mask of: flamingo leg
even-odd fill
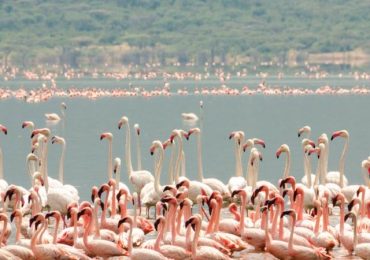
[[[138,192],[138,204],[139,212],[139,216],[141,216],[141,206],[142,208],[141,203],[141,198],[140,193],[142,192]]]

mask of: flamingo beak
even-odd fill
[[[15,217],[16,212],[13,212],[10,217],[11,222],[13,222],[13,221]]]
[[[337,131],[333,133],[331,137],[331,141],[336,138],[340,136],[341,136],[342,132],[343,131]]]
[[[158,218],[154,223],[154,227],[156,231],[158,231],[158,227],[162,220],[160,219],[162,218]]]
[[[279,159],[281,153],[281,149],[278,149],[277,153],[276,151],[276,158]]]
[[[5,127],[1,125],[0,126],[0,130],[6,135],[7,135],[7,131],[8,132],[6,127]]]

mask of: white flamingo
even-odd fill
[[[129,121],[127,117],[123,116],[119,121],[118,124],[118,128],[121,129],[123,125],[126,125],[126,154],[125,158],[126,160],[127,170],[129,178],[130,181],[135,188],[139,196],[138,199],[139,203],[139,213],[141,216],[141,199],[140,195],[142,189],[147,183],[154,182],[154,178],[153,176],[149,171],[145,170],[138,170],[134,171],[132,166],[131,155],[131,148],[130,144],[131,142]]]
[[[145,185],[141,191],[142,204],[147,208],[147,216],[149,216],[149,213],[150,207],[155,206],[156,203],[160,200],[163,193],[163,188],[160,184],[160,177],[162,169],[162,165],[164,154],[164,150],[161,141],[157,140],[155,140],[152,144],[150,151],[151,155],[156,154],[157,156],[154,161],[154,182],[149,183]]]
[[[3,167],[3,155],[1,147],[0,149],[0,192],[5,192],[8,186],[8,184],[5,180],[4,178]],[[0,124],[0,129],[6,136],[7,134],[7,128],[4,126]]]
[[[198,162],[198,177],[199,181],[207,185],[214,191],[219,191],[223,198],[226,199],[230,198],[230,193],[226,185],[218,179],[214,178],[204,178],[203,175],[203,165],[202,161],[201,142],[201,132],[199,128],[194,128],[188,131],[188,136],[191,136],[191,134],[197,134],[197,142]]]

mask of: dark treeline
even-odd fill
[[[70,0],[51,1],[43,0],[24,0],[10,1],[0,0],[0,62],[2,66],[15,65],[26,68],[41,64],[58,65],[67,64],[73,67],[85,68],[112,65],[120,66],[130,64],[144,65],[148,63],[159,63],[163,65],[193,63],[197,65],[214,62],[229,64],[266,61],[287,62],[293,56],[295,61],[305,60],[310,53],[348,52],[356,50],[368,52],[370,45],[370,32],[368,28],[370,21],[370,2],[358,0],[349,1],[339,0],[321,0],[301,1],[281,0],[277,1],[251,0],[116,0],[109,1],[93,0],[74,1]]]

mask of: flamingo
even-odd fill
[[[118,225],[120,225],[123,223],[127,223],[131,226],[130,227],[128,238],[128,250],[127,254],[132,260],[139,259],[137,260],[146,259],[151,259],[155,260],[156,259],[160,260],[167,259],[167,258],[157,251],[148,249],[146,248],[133,248],[132,239],[133,222],[132,217],[128,216],[120,220]]]
[[[53,211],[51,212],[50,212],[45,215],[45,219],[50,219],[48,218],[53,217],[56,219],[55,223],[55,227],[53,236],[53,240],[52,244],[56,245],[59,248],[64,249],[73,254],[73,255],[78,257],[78,259],[82,259],[87,260],[91,258],[87,256],[86,256],[85,252],[84,252],[80,249],[75,248],[65,244],[57,244],[57,240],[58,228],[61,218],[61,216],[59,212],[57,211]]]
[[[162,169],[162,165],[164,154],[164,150],[161,141],[157,140],[155,140],[152,144],[150,151],[151,155],[153,155],[156,151],[157,157],[155,160],[154,167],[154,182],[149,183],[145,185],[141,191],[142,204],[144,204],[147,209],[147,215],[149,218],[149,213],[150,207],[155,206],[155,205],[160,199],[163,193],[163,188],[160,184],[160,177]]]
[[[311,127],[307,125],[303,127],[298,130],[298,138],[302,136],[302,134],[306,133],[304,134],[306,134],[306,138],[309,138],[311,133]]]
[[[235,190],[232,195],[233,198],[235,195],[239,195],[241,197],[240,212],[241,216],[239,217],[241,218],[240,223],[240,228],[241,238],[253,246],[258,250],[263,250],[265,246],[266,241],[265,238],[265,232],[262,230],[258,228],[244,228],[245,214],[245,210],[247,201],[247,195],[245,190],[241,189],[239,190]]]
[[[305,138],[301,141],[303,152],[304,171],[304,175],[301,180],[301,183],[305,185],[309,188],[313,187],[312,186],[312,179],[313,181],[316,177],[316,175],[312,174],[311,170],[311,166],[309,156],[308,158],[307,151],[308,151],[313,148],[315,148],[315,144],[313,141],[306,138]]]
[[[343,243],[351,255],[354,250],[356,256],[359,256],[364,259],[368,259],[370,254],[370,241],[368,241],[364,243],[359,243],[358,239],[357,228],[357,216],[352,212],[348,212],[350,213],[347,213],[344,219],[345,222],[349,217],[351,217],[354,225],[353,232],[353,242],[346,245]]]
[[[68,184],[64,184],[64,162],[66,146],[66,142],[64,138],[57,136],[53,136],[51,140],[52,140],[52,144],[58,144],[62,145],[62,151],[59,163],[59,181],[63,186],[63,188],[67,190],[73,195],[75,200],[78,201],[79,199],[78,191],[77,188],[72,185]]]
[[[113,134],[109,132],[105,132],[100,135],[100,140],[107,139],[108,141],[108,165],[107,170],[108,180],[112,179],[113,166],[112,163],[112,144]]]
[[[216,260],[220,259],[221,260],[230,259],[228,256],[222,253],[216,249],[212,247],[206,246],[198,246],[198,242],[200,233],[201,217],[199,214],[197,214],[187,220],[185,224],[185,228],[191,225],[195,232],[194,237],[191,243],[192,253],[192,259],[212,259]]]
[[[125,183],[120,182],[121,170],[121,159],[118,157],[117,156],[114,160],[113,169],[113,173],[114,173],[116,178],[115,179],[116,185],[117,183],[117,187],[120,191],[122,189],[126,191],[127,198],[125,199],[129,200],[131,199],[131,195],[130,191],[128,187]]]
[[[61,120],[61,117],[56,113],[45,113],[45,117],[47,121],[52,121],[57,122]],[[65,103],[63,101],[61,104],[61,108],[62,118],[65,118],[65,111],[67,108]]]
[[[91,231],[92,225],[91,226],[92,214],[92,210],[87,207],[78,212],[77,216],[78,220],[81,216],[85,216],[85,229],[83,239],[84,244],[88,251],[94,255],[97,256],[105,258],[117,256],[122,256],[126,253],[124,249],[120,247],[120,245],[116,243],[109,241],[96,238],[94,239],[89,238],[88,236]]]
[[[241,152],[242,146],[240,145],[244,142],[245,136],[244,138],[244,133],[241,131],[234,131],[229,135],[229,139],[234,139],[235,145],[234,151],[236,160],[235,163],[235,176],[231,177],[229,180],[228,184],[228,188],[231,193],[236,190],[244,189],[247,185],[247,182],[243,176],[243,173],[241,159]]]
[[[127,170],[129,178],[130,181],[135,188],[138,195],[139,216],[140,214],[141,216],[141,196],[140,198],[142,188],[148,183],[154,182],[154,178],[152,174],[148,171],[144,170],[138,170],[134,171],[132,166],[131,155],[131,150],[130,141],[131,143],[130,130],[129,121],[127,117],[123,116],[119,121],[118,125],[118,129],[121,129],[123,125],[126,125],[126,160]]]
[[[3,165],[3,155],[1,147],[0,149],[0,192],[5,192],[8,186],[8,184],[5,180],[4,178]],[[0,124],[0,129],[6,136],[8,131],[6,127]]]
[[[345,175],[344,176],[345,163],[344,161],[347,153],[349,142],[349,134],[347,130],[339,130],[341,131],[336,131],[332,134],[331,139],[332,140],[333,140],[338,137],[341,137],[345,139],[344,147],[343,148],[339,163],[339,171],[334,171],[330,172],[327,170],[329,154],[329,143],[328,138],[326,134],[322,134],[319,138],[319,143],[323,143],[325,144],[324,169],[326,183],[333,183],[339,185],[341,189],[342,188],[348,185],[348,181]]]
[[[154,224],[155,228],[158,232],[157,239],[155,240],[154,249],[170,259],[176,259],[180,260],[185,259],[191,259],[191,252],[188,251],[182,247],[174,245],[170,245],[166,244],[161,245],[161,240],[163,240],[164,230],[166,220],[163,216],[159,216],[155,222]]]
[[[198,177],[199,181],[207,185],[214,191],[219,191],[225,200],[230,198],[230,193],[228,190],[227,186],[219,180],[215,178],[204,178],[203,175],[203,165],[202,161],[201,144],[201,132],[199,128],[193,128],[188,131],[188,135],[189,137],[193,134],[197,134],[197,141],[198,161]]]
[[[292,219],[292,221],[290,237],[288,244],[288,256],[292,257],[294,259],[331,259],[331,257],[324,252],[326,251],[322,248],[312,248],[296,245],[293,243],[294,231],[296,220],[296,214],[294,210],[286,210],[288,211],[284,211],[281,215],[281,218],[286,215],[290,216]]]
[[[33,235],[31,239],[31,249],[36,259],[53,259],[68,258],[72,259],[78,257],[72,253],[64,248],[58,247],[57,245],[53,244],[40,244],[36,245],[36,241],[40,235],[46,225],[45,217],[41,214],[36,215],[30,219],[30,225],[35,222],[37,227],[40,223],[42,224],[41,228],[36,228],[36,232]]]

